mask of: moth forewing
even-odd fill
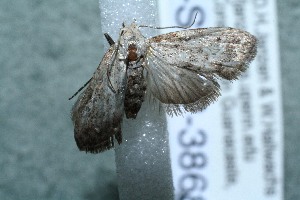
[[[111,67],[110,66],[115,47],[111,47],[106,53],[93,76],[92,80],[81,96],[79,97],[72,110],[72,119],[74,123],[74,135],[78,148],[81,150],[93,153],[97,153],[111,148],[114,146],[113,135],[120,144],[122,140],[121,133],[121,124],[124,112],[124,91],[126,84],[126,67],[124,62],[117,59]],[[108,75],[107,71],[110,67],[110,78],[116,88],[115,93],[110,87],[108,83]]]
[[[164,58],[163,61],[171,65],[182,67],[198,71],[199,73],[206,74],[212,73],[226,79],[236,79],[239,74],[247,68],[247,64],[252,61],[256,54],[256,44],[257,42],[255,37],[247,32],[242,30],[231,28],[217,28],[203,28],[174,32],[157,36],[149,39],[149,42],[156,55]]]

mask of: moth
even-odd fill
[[[123,25],[116,43],[106,34],[106,38],[111,45],[91,78],[88,82],[85,90],[79,97],[72,109],[72,120],[74,124],[74,136],[79,149],[86,152],[97,153],[114,147],[114,137],[120,145],[122,141],[122,134],[121,125],[124,114],[128,118],[136,118],[147,93],[150,94],[162,104],[168,114],[174,114],[178,115],[185,111],[194,113],[204,109],[220,95],[220,86],[217,79],[235,80],[246,70],[249,64],[255,58],[257,42],[256,38],[248,32],[234,28],[222,27],[192,29],[168,33],[149,38],[145,38],[139,30],[141,27],[134,22],[127,26]]]

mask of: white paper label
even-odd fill
[[[168,127],[170,135],[171,156],[176,199],[221,200],[283,200],[283,131],[281,99],[279,54],[276,7],[276,2],[271,0],[161,0],[159,2],[161,26],[179,25],[184,26],[190,25],[197,11],[198,16],[194,27],[203,27],[226,26],[241,28],[255,35],[259,39],[258,53],[248,70],[240,79],[232,83],[223,81],[222,86],[221,97],[204,111],[193,115],[188,114],[183,117],[168,118]],[[168,33],[175,30],[167,29]]]

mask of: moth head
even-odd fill
[[[139,41],[144,39],[144,38],[139,30],[137,25],[134,21],[133,23],[127,26],[123,23],[123,28],[121,28],[120,37],[120,41],[121,45],[124,44],[128,43],[132,43],[139,42]]]
[[[140,54],[143,52],[143,46],[145,42],[145,38],[144,37],[140,31],[136,23],[134,21],[132,24],[128,25],[123,24],[124,26],[125,27],[121,28],[120,35],[120,40],[119,38],[121,48],[124,52],[122,53],[127,54],[128,49],[133,46],[135,46],[137,49],[137,53]]]

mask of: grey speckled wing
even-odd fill
[[[146,56],[145,67],[148,73],[147,77],[148,89],[151,91],[152,95],[164,103],[168,114],[179,114],[183,111],[194,112],[200,111],[206,107],[220,95],[219,90],[219,85],[216,80],[219,77],[229,80],[237,79],[239,75],[247,69],[248,64],[252,61],[256,54],[256,38],[248,32],[242,30],[231,28],[205,28],[201,29],[196,29],[174,32],[157,36],[147,40],[148,46]]]
[[[115,46],[112,46],[106,53],[93,76],[88,86],[75,103],[72,109],[72,118],[74,125],[74,135],[78,148],[81,150],[93,153],[97,153],[112,148],[114,145],[113,138],[114,136],[117,140],[120,144],[122,140],[121,131],[121,124],[124,112],[124,91],[126,84],[126,66],[124,62],[117,59],[112,59],[115,50]],[[107,70],[110,69],[109,78],[115,92],[111,89],[111,85],[108,84],[108,77]]]

